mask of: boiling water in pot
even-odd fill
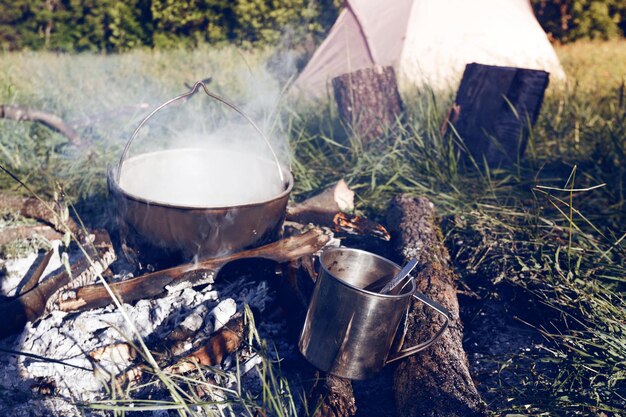
[[[246,152],[227,149],[194,149],[168,150],[148,153],[126,159],[122,167],[119,184],[126,193],[138,198],[163,204],[191,207],[224,207],[263,202],[273,199],[284,191],[285,187],[280,178],[275,161]]]

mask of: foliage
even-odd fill
[[[610,39],[622,36],[626,33],[626,3],[622,0],[532,0],[536,15],[544,29],[554,38],[562,42],[570,42],[580,39]]]
[[[278,42],[286,31],[295,41],[321,34],[334,21],[338,7],[338,0],[239,0],[235,1],[219,0],[126,0],[17,0],[0,3],[0,47],[6,50],[41,49],[68,51],[124,51],[140,46],[172,47],[184,45],[191,46],[203,42],[216,43],[227,41],[243,44],[270,44]]]

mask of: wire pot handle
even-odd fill
[[[215,94],[208,90],[206,85],[201,81],[197,81],[188,92],[172,98],[158,106],[143,119],[134,131],[131,137],[125,146],[119,161],[117,172],[117,179],[120,180],[121,176],[122,163],[126,160],[130,146],[137,136],[142,127],[158,112],[174,102],[186,99],[197,93],[201,87],[208,96],[220,102],[233,110],[243,117],[259,134],[263,139],[269,148],[276,164],[281,182],[285,181],[283,172],[277,155],[268,138],[256,124],[239,108],[234,104],[228,100]]]

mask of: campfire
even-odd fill
[[[398,361],[395,380],[404,381],[412,399],[411,381],[452,359],[453,366],[440,377],[455,380],[455,392],[473,408],[483,409],[470,377],[461,341],[456,295],[448,260],[430,202],[400,195],[391,206],[387,221],[392,233],[379,223],[354,214],[354,193],[343,180],[302,202],[287,205],[294,177],[283,167],[269,141],[252,121],[230,102],[209,92],[200,81],[190,91],[161,105],[139,124],[107,179],[119,227],[111,236],[107,230],[88,230],[76,222],[60,204],[32,198],[13,198],[11,202],[21,214],[45,222],[65,240],[51,251],[19,265],[6,264],[10,279],[3,282],[5,299],[0,308],[7,321],[0,334],[4,339],[2,350],[14,356],[6,360],[2,386],[18,389],[26,380],[37,395],[14,407],[20,412],[35,406],[58,415],[79,415],[85,408],[133,411],[150,408],[156,402],[162,409],[198,406],[206,413],[231,411],[266,416],[268,407],[307,408],[321,416],[350,416],[357,412],[351,379],[374,378],[387,363]],[[178,100],[183,104],[200,90],[244,117],[269,146],[271,160],[237,150],[185,148],[127,156],[129,147],[153,115]],[[282,360],[281,372],[306,393],[306,401],[296,400],[273,369]],[[232,177],[220,188],[210,181],[236,164],[244,164],[242,177]],[[405,270],[384,257],[394,252],[410,263]],[[423,395],[441,391],[436,381],[422,383]],[[409,273],[416,264],[429,279],[413,281]],[[424,350],[420,365],[403,359]],[[268,396],[280,398],[287,403],[268,405]],[[248,179],[253,177],[255,186],[247,191]],[[435,302],[417,291],[435,295]],[[207,167],[212,157],[219,160]]]

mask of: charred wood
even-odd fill
[[[115,260],[115,254],[107,232],[98,232],[91,247],[96,250],[99,256],[93,260],[93,264],[84,255],[70,265],[70,271],[62,269],[44,281],[36,285],[28,291],[23,291],[19,296],[10,298],[6,301],[0,304],[0,317],[6,317],[4,325],[0,329],[0,338],[16,333],[22,330],[28,321],[35,321],[49,311],[52,303],[63,289],[76,285],[83,285],[87,282],[93,282],[95,276],[105,270]],[[35,284],[31,282],[31,286]]]
[[[456,276],[450,266],[450,260],[435,215],[433,204],[427,199],[400,195],[393,200],[387,214],[389,227],[396,238],[395,245],[398,253],[406,260],[417,257],[420,269],[416,278],[418,290],[446,307],[451,312],[450,327],[435,344],[415,355],[401,361],[394,373],[394,393],[399,417],[433,416],[486,416],[486,407],[477,391],[470,374],[467,357],[462,345],[463,331],[456,292]],[[443,317],[414,300],[408,312],[406,327],[405,344],[412,345],[432,337],[442,323]]]
[[[472,158],[480,164],[485,160],[490,167],[510,166],[516,163],[523,156],[527,143],[530,129],[537,119],[550,75],[544,71],[510,67],[491,66],[473,63],[466,66],[450,117],[450,121],[455,128]]]
[[[330,238],[319,229],[312,229],[306,233],[285,239],[257,248],[218,258],[202,260],[194,264],[188,264],[158,271],[120,282],[109,284],[111,289],[122,302],[129,302],[159,296],[167,291],[166,286],[173,285],[184,282],[189,282],[193,285],[199,285],[208,277],[213,276],[227,263],[237,260],[251,258],[262,258],[271,260],[281,263],[290,261],[315,252],[324,246]],[[62,295],[58,308],[63,311],[76,311],[104,307],[112,302],[108,292],[103,285],[91,285],[79,288]]]
[[[343,179],[322,192],[298,203],[287,206],[286,221],[304,224],[311,223],[321,226],[328,227],[335,232],[361,236],[368,236],[386,240],[390,239],[388,232],[383,226],[364,217],[350,214],[345,212],[354,210],[354,194]]]
[[[234,316],[222,327],[218,330],[212,333],[209,338],[201,342],[190,352],[179,357],[172,357],[168,353],[167,348],[162,348],[163,352],[159,361],[161,366],[165,367],[165,371],[171,374],[183,374],[197,370],[199,365],[204,366],[219,366],[227,356],[237,351],[241,345],[244,338],[244,332],[245,326],[243,314],[239,313]],[[133,366],[116,377],[116,383],[120,386],[124,386],[138,382],[150,368],[146,363],[141,363]],[[89,353],[93,357],[99,354],[100,350]],[[172,341],[169,336],[165,339]],[[129,348],[131,346],[124,344]]]

